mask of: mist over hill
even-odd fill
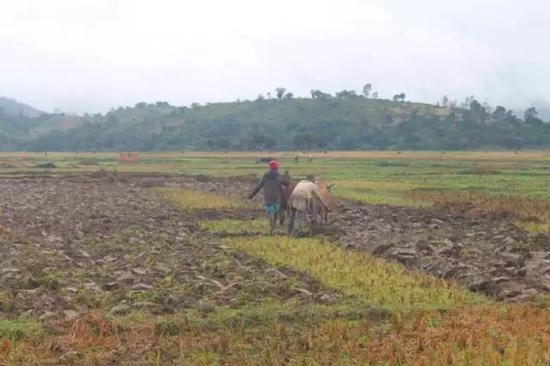
[[[11,116],[36,117],[46,113],[36,109],[29,105],[16,101],[16,100],[0,96],[0,112],[7,115]]]
[[[395,95],[392,100],[373,98],[368,89],[364,95],[345,90],[333,95],[312,89],[311,98],[295,98],[281,87],[274,97],[259,96],[256,100],[176,107],[165,102],[139,103],[132,107],[121,107],[104,114],[87,115],[45,114],[35,115],[31,112],[15,114],[0,110],[0,150],[61,151],[138,150],[337,150],[380,149],[442,150],[550,148],[550,123],[543,122],[535,108],[528,108],[521,117],[502,106],[491,108],[472,97],[459,104],[445,98],[437,105],[407,102],[403,93]]]

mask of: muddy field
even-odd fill
[[[220,217],[251,218],[262,214],[258,209],[244,209],[225,212],[185,213],[163,201],[151,188],[159,186],[190,187],[243,200],[255,181],[248,178],[198,178],[93,174],[76,176],[7,178],[0,180],[0,241],[2,312],[8,316],[27,314],[43,319],[75,317],[92,309],[101,308],[113,315],[124,314],[137,309],[155,313],[168,313],[191,307],[207,308],[212,305],[241,303],[265,297],[323,303],[338,297],[337,293],[304,274],[270,266],[262,261],[229,251],[212,236],[199,232],[197,220]],[[490,217],[474,216],[462,211],[360,205],[352,202],[336,201],[329,232],[344,247],[362,250],[421,269],[440,277],[456,280],[471,289],[508,301],[523,301],[550,290],[550,241],[548,235],[531,235],[511,226],[512,217]]]
[[[253,302],[256,298],[295,299],[308,302],[326,302],[338,295],[331,290],[323,288],[317,281],[305,275],[271,267],[261,260],[252,259],[246,255],[230,252],[214,239],[199,232],[197,224],[200,217],[177,210],[160,198],[150,187],[160,185],[193,186],[203,184],[194,180],[106,175],[87,176],[17,178],[0,180],[0,258],[1,262],[0,281],[2,290],[1,309],[4,316],[30,315],[42,319],[71,318],[95,309],[105,310],[111,315],[121,315],[137,310],[155,313],[172,313],[185,308],[198,308],[206,311],[214,305]],[[242,216],[251,216],[250,212],[243,211]]]

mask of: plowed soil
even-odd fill
[[[4,316],[30,315],[46,319],[75,317],[94,309],[106,310],[114,316],[140,310],[155,313],[171,313],[186,307],[207,310],[215,305],[229,305],[241,303],[252,303],[270,298],[277,299],[295,298],[299,301],[326,302],[338,295],[305,274],[274,268],[262,261],[233,252],[198,230],[199,217],[216,216],[217,212],[185,212],[174,208],[149,188],[156,185],[203,186],[199,181],[183,178],[177,178],[101,175],[34,177],[0,179],[0,289],[0,310]]]
[[[149,188],[159,186],[188,187],[243,200],[256,182],[251,177],[235,178],[182,177],[92,174],[83,176],[37,176],[0,179],[0,261],[1,311],[5,316],[28,314],[45,319],[76,316],[91,309],[104,309],[115,315],[138,309],[155,313],[168,313],[184,308],[196,307],[207,310],[209,306],[221,304],[229,305],[269,298],[282,299],[296,298],[300,301],[327,302],[339,295],[333,290],[326,288],[309,276],[289,270],[274,268],[262,261],[229,251],[212,236],[199,232],[198,220],[218,217],[251,218],[263,215],[260,209],[242,209],[229,212],[211,211],[186,212],[174,208]],[[455,280],[472,289],[505,301],[523,301],[550,290],[550,236],[529,234],[512,226],[513,217],[484,217],[459,210],[421,209],[362,204],[336,200],[327,231],[344,247],[369,252],[442,277]]]

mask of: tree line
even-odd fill
[[[142,102],[130,107],[114,109],[104,115],[82,116],[82,123],[74,128],[63,130],[56,129],[26,140],[8,139],[0,133],[0,146],[5,149],[84,151],[89,150],[348,150],[375,149],[445,150],[550,148],[550,123],[544,122],[532,106],[521,117],[502,106],[492,108],[470,96],[460,104],[445,97],[436,105],[408,102],[404,93],[396,93],[391,99],[381,99],[370,83],[365,85],[360,93],[350,90],[342,90],[333,95],[319,90],[312,90],[308,98],[296,97],[283,86],[251,100],[226,103],[193,104],[188,107],[175,107],[166,102],[147,103]],[[24,124],[28,128],[34,126],[27,117]]]

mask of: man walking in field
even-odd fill
[[[281,214],[281,205],[283,194],[283,186],[288,184],[278,170],[279,168],[279,161],[273,160],[269,162],[270,170],[264,174],[259,182],[249,196],[251,200],[263,187],[265,211],[270,217],[270,234],[272,234],[276,224],[277,220]]]
[[[298,225],[297,212],[299,212],[301,216],[305,216],[306,211],[310,209],[313,200],[316,200],[326,211],[330,211],[328,204],[322,197],[319,187],[314,183],[315,179],[313,176],[308,176],[306,180],[301,180],[296,186],[290,196],[288,204],[290,208],[290,215],[288,229],[288,234],[293,236],[297,234]]]

